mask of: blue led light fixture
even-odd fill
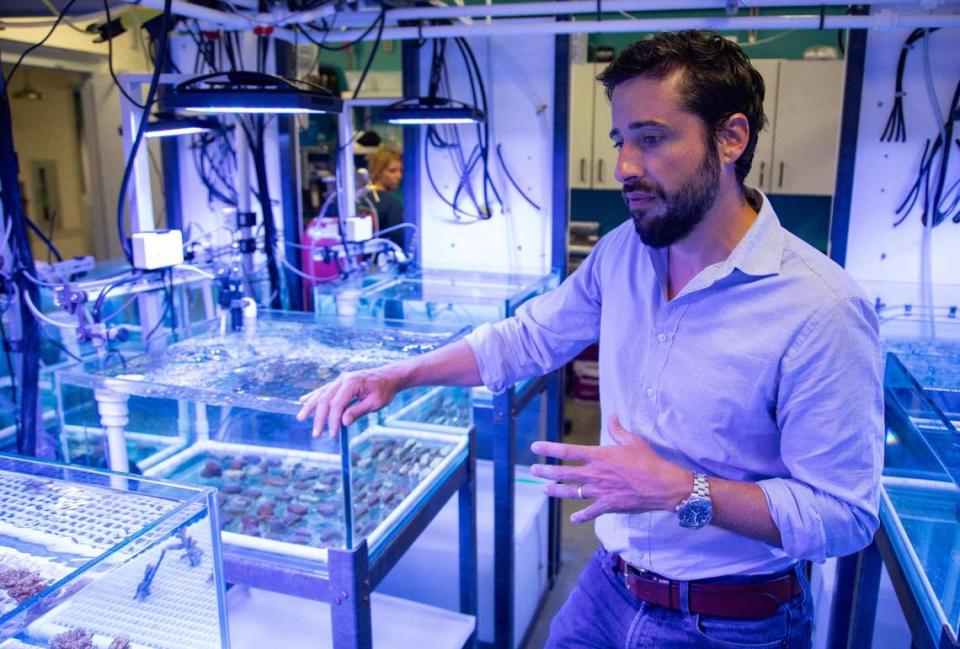
[[[286,114],[309,113],[338,113],[342,111],[342,100],[332,95],[327,89],[302,81],[262,73],[246,71],[223,72],[199,76],[177,85],[173,91],[165,96],[162,103],[165,111],[175,110],[194,113],[223,114]]]

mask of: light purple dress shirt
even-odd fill
[[[611,445],[605,422],[614,412],[627,429],[645,438],[661,456],[688,469],[731,480],[757,482],[766,496],[770,513],[781,534],[783,549],[711,525],[699,530],[681,529],[673,512],[603,515],[596,520],[596,532],[605,549],[621,554],[630,564],[675,579],[698,579],[725,575],[773,573],[802,559],[817,561],[851,553],[867,545],[877,528],[884,424],[878,323],[871,305],[845,271],[819,252],[782,228],[767,198],[756,192],[763,204],[753,225],[725,261],[705,268],[672,300],[666,299],[666,251],[643,246],[630,220],[603,238],[586,261],[560,287],[525,304],[513,318],[479,328],[467,337],[486,387],[498,393],[519,380],[545,373],[565,364],[590,343],[600,340],[601,445]]]

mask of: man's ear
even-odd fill
[[[749,121],[743,113],[735,113],[727,118],[716,134],[718,154],[721,163],[725,165],[734,164],[741,156],[747,147],[750,135]]]

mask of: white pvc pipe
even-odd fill
[[[597,21],[572,21],[556,22],[551,19],[532,21],[491,21],[481,24],[461,24],[415,27],[389,27],[382,33],[385,40],[409,40],[427,37],[489,36],[498,35],[654,32],[689,29],[741,30],[860,29],[883,29],[937,27],[945,28],[960,27],[960,16],[931,14],[901,15],[888,8],[869,16],[824,16],[822,25],[818,15],[702,17]],[[508,5],[481,5],[396,9],[387,11],[388,21],[431,17],[504,16],[539,14],[550,16],[595,12],[598,4],[592,0],[573,0],[562,3],[533,2]],[[273,14],[242,15],[214,10],[180,0],[173,0],[173,9],[178,14],[210,22],[229,29],[247,30],[260,25],[308,22],[332,13],[329,6],[280,18]],[[602,11],[690,10],[723,8],[727,3],[719,0],[608,0],[599,4]],[[832,5],[846,5],[840,0],[749,0],[737,9]],[[358,40],[363,32],[362,28],[342,31],[332,31],[324,37],[326,42],[333,43]],[[289,42],[304,42],[294,31],[275,26],[272,37]],[[165,0],[125,0],[161,10]],[[875,0],[872,4],[892,4],[895,0]],[[344,15],[353,18],[365,12]],[[376,37],[371,32],[366,39]]]
[[[172,10],[175,14],[215,24],[223,28],[239,30],[251,30],[256,27],[261,26],[272,25],[277,19],[273,14],[259,14],[243,15],[211,9],[180,0],[172,0]],[[272,36],[280,40],[291,42],[301,41],[293,31],[275,27]],[[124,0],[129,3],[141,5],[162,11],[164,7],[164,0]],[[289,19],[292,23],[293,16]],[[280,24],[284,24],[281,19]]]
[[[415,7],[388,10],[387,17],[394,20],[437,19],[468,17],[494,17],[545,16],[576,14],[594,14],[598,11],[614,13],[622,11],[685,11],[713,9],[726,9],[726,0],[601,0],[570,0],[559,4],[555,2],[526,2],[503,4],[454,5],[441,7]],[[738,4],[738,12],[756,8],[765,8],[811,6],[848,6],[849,0],[789,0],[747,0]],[[892,4],[901,0],[873,0],[870,4]],[[377,12],[356,12],[357,15],[376,16]]]
[[[129,395],[117,392],[107,388],[95,389],[95,397],[102,427],[106,434],[108,449],[108,468],[114,471],[129,472],[129,463],[125,435],[125,428],[128,423],[129,410],[128,405]]]
[[[479,37],[501,35],[569,34],[582,33],[619,33],[675,31],[691,29],[730,30],[815,30],[821,27],[819,15],[794,15],[790,16],[727,17],[700,17],[601,21],[505,20],[469,25],[458,24],[438,26],[410,27],[396,27],[384,29],[383,40],[411,40],[423,38]],[[960,28],[960,15],[935,15],[931,14],[901,15],[888,10],[869,16],[826,16],[822,25],[823,29],[877,29],[920,28],[925,27]],[[340,32],[332,32],[324,37],[327,43],[352,41],[361,37],[362,29]]]

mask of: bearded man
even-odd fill
[[[477,329],[463,341],[414,360],[346,376],[303,397],[302,420],[313,414],[315,434],[389,403],[397,391],[420,384],[485,385],[497,392],[520,380],[557,369],[599,339],[602,425],[599,447],[535,442],[536,453],[579,464],[535,465],[533,473],[557,481],[546,489],[552,497],[593,501],[571,517],[575,524],[593,520],[601,546],[552,624],[549,648],[809,647],[813,602],[806,572],[808,562],[853,553],[869,543],[877,527],[883,442],[883,413],[878,328],[873,309],[853,280],[828,258],[782,228],[766,196],[744,185],[764,118],[764,82],[739,47],[713,32],[664,33],[629,46],[599,76],[613,105],[611,140],[619,153],[616,174],[633,219],[600,240],[590,257],[559,288],[526,303],[513,318]]]

